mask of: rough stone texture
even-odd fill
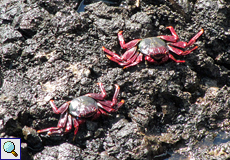
[[[33,157],[33,159],[48,159],[53,160],[57,159],[64,160],[68,159],[71,160],[80,159],[81,157],[81,149],[78,147],[72,144],[68,143],[63,143],[57,146],[46,146],[42,152],[38,153],[36,153]]]
[[[146,159],[185,158],[191,157],[195,159],[229,159],[229,136],[224,136],[225,141],[216,144],[217,137],[223,133],[229,135],[230,129],[230,72],[230,3],[226,0],[200,0],[168,1],[158,0],[152,1],[142,0],[139,8],[110,6],[102,2],[92,3],[85,8],[85,12],[77,13],[77,1],[73,0],[2,0],[0,4],[0,91],[0,137],[18,137],[22,139],[22,158],[27,159],[112,159]],[[138,38],[143,38],[160,35],[167,35],[171,33],[165,26],[173,26],[182,41],[187,41],[203,27],[205,33],[194,43],[200,47],[187,56],[180,56],[173,54],[176,59],[184,59],[187,63],[177,64],[171,60],[161,65],[156,65],[143,62],[136,66],[123,70],[121,66],[109,60],[101,48],[103,46],[117,53],[125,53],[119,45],[117,37],[118,31],[122,30],[126,42]],[[53,98],[58,106],[67,101],[87,93],[100,92],[96,82],[103,82],[109,100],[113,97],[115,83],[121,86],[121,93],[118,99],[125,99],[125,104],[117,113],[113,113],[109,116],[102,116],[94,121],[87,120],[85,124],[81,125],[74,141],[73,140],[73,132],[60,136],[49,136],[42,134],[37,134],[36,130],[57,125],[59,115],[54,114],[48,102]]]

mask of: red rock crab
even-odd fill
[[[65,103],[58,108],[56,106],[53,100],[49,101],[54,113],[59,114],[61,114],[57,127],[52,127],[40,130],[37,131],[37,133],[49,132],[47,133],[48,135],[55,134],[60,134],[67,133],[71,131],[73,125],[75,129],[74,133],[74,137],[76,135],[78,131],[79,125],[85,122],[87,118],[93,120],[97,118],[102,114],[107,116],[109,112],[114,112],[118,110],[124,103],[124,99],[117,103],[117,97],[121,88],[117,85],[115,85],[116,88],[113,97],[112,101],[106,100],[105,99],[106,95],[107,95],[103,85],[102,83],[98,83],[98,84],[100,88],[101,92],[100,94],[94,93],[89,93],[83,96],[78,97],[74,99],[71,101]]]
[[[123,30],[118,33],[118,37],[120,45],[123,49],[127,49],[127,51],[121,56],[120,56],[113,52],[107,49],[103,46],[102,48],[104,52],[108,53],[107,57],[111,60],[126,68],[136,65],[142,61],[143,59],[143,55],[145,55],[145,60],[149,62],[160,64],[165,62],[169,59],[171,59],[177,63],[183,63],[186,61],[182,60],[177,60],[168,52],[170,51],[175,53],[178,55],[185,55],[189,54],[194,50],[198,48],[197,46],[189,50],[184,51],[177,48],[185,48],[189,47],[194,44],[197,39],[203,34],[204,30],[202,28],[188,43],[183,41],[179,41],[178,42],[179,38],[174,29],[172,26],[168,26],[170,27],[165,27],[167,28],[171,31],[172,35],[172,36],[163,35],[161,36],[145,38],[146,39],[136,39],[131,41],[127,43],[125,43],[124,38],[122,34]],[[168,41],[172,43],[167,43],[164,41]]]

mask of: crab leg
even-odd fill
[[[134,47],[126,51],[121,57],[115,53],[109,50],[104,47],[102,47],[102,50],[108,54],[111,56],[109,56],[107,55],[108,58],[113,61],[119,64],[120,65],[125,65],[126,63],[127,62],[123,62],[121,61],[126,61],[131,59],[135,54],[137,49],[137,47]]]
[[[204,30],[202,28],[188,43],[186,42],[181,41],[173,43],[171,43],[171,45],[181,48],[185,48],[190,46],[194,44],[197,39],[203,34]]]
[[[176,62],[177,63],[184,63],[186,61],[182,60],[177,60],[170,54],[169,53],[169,58]]]
[[[134,54],[135,52],[134,56],[133,53],[129,55],[126,57],[124,57],[128,60],[124,62],[120,62],[116,60],[116,59],[112,57],[107,55],[108,58],[113,61],[117,63],[122,66],[126,66],[122,68],[124,69],[127,68],[128,68],[128,67],[136,65],[142,61],[142,59],[143,55],[138,52],[135,51]],[[132,50],[131,49],[125,52],[128,53],[128,51]],[[136,50],[136,47],[133,48]]]
[[[122,99],[117,105],[115,108],[115,111],[119,110],[119,108],[123,105],[125,101]]]
[[[193,48],[189,50],[183,51],[177,48],[173,47],[169,45],[168,46],[169,50],[177,54],[178,55],[188,55],[189,54],[194,50],[198,48],[198,46],[196,46]]]
[[[112,101],[100,101],[96,104],[98,104],[99,107],[100,105],[99,111],[100,112],[98,112],[94,115],[93,119],[96,119],[101,114],[107,115],[107,113],[108,112],[112,112],[116,111],[124,104],[124,100],[121,100],[118,104],[116,108],[112,108],[117,104],[117,98],[119,94],[120,90],[120,89],[119,85],[115,84],[116,89],[115,90]],[[100,109],[102,108],[105,110]],[[106,112],[104,111],[108,111]]]
[[[170,30],[173,36],[157,36],[160,38],[167,41],[174,42],[176,43],[171,43],[171,45],[181,48],[185,48],[190,46],[194,44],[197,39],[203,34],[204,30],[202,28],[188,43],[183,41],[176,42],[179,38],[174,29],[172,26],[167,27],[166,28],[170,29]]]
[[[132,66],[137,64],[140,63],[139,60],[142,61],[142,57],[139,57],[143,55],[138,52],[136,52],[136,53],[133,57],[129,59],[125,65],[123,66],[126,66],[122,68],[124,69],[128,67],[130,67],[130,64]]]
[[[115,90],[112,101],[112,106],[116,105],[117,103],[117,98],[119,94],[120,90],[120,89],[119,85],[115,84],[116,89]]]
[[[108,55],[106,55],[108,59],[109,59],[117,63],[121,66],[124,66],[129,64],[130,62],[129,61],[123,62],[117,61],[115,58]]]
[[[72,128],[72,118],[70,114],[69,113],[67,123],[66,124],[65,133],[70,132]]]
[[[190,46],[195,43],[196,40],[203,34],[204,30],[202,29],[188,42],[187,46]]]
[[[106,113],[109,112],[115,112],[124,104],[124,100],[121,100],[116,107],[112,106],[112,107],[100,104],[102,103],[100,101],[98,105],[102,108],[105,110],[100,109],[98,110],[102,113],[100,114],[109,115]],[[107,112],[105,112],[106,110]]]
[[[120,56],[113,52],[107,49],[103,46],[102,45],[102,50],[111,56],[117,61],[120,61],[116,63],[118,63],[124,60],[120,57]]]
[[[141,39],[136,39],[131,41],[127,43],[125,43],[123,35],[122,36],[123,31],[119,31],[118,33],[118,37],[120,45],[123,49],[129,49],[136,46],[137,44],[138,43],[139,43]]]
[[[128,57],[130,58],[128,60],[124,62],[120,62],[115,59],[115,58],[108,55],[107,56],[109,59],[117,63],[122,66],[126,66],[129,65],[129,64],[134,62],[137,58],[139,54],[139,52],[135,53],[137,54],[132,55],[132,57]],[[124,67],[123,69],[127,68],[128,67]]]
[[[117,104],[117,98],[119,94],[120,90],[120,89],[119,85],[115,84],[115,88],[116,86],[115,90],[112,101],[99,101],[100,104],[107,107],[111,107],[110,108]]]
[[[78,131],[79,127],[79,125],[78,121],[74,118],[72,118],[74,127],[75,128],[74,133],[74,135],[76,135]]]
[[[142,54],[138,52],[139,54],[136,59],[135,61],[128,65],[122,68],[124,69],[129,67],[134,66],[140,63],[143,59],[143,54]]]
[[[177,41],[179,42],[171,43],[170,42],[171,45],[181,48],[186,48],[187,46],[187,42],[181,41]]]
[[[158,62],[154,60],[154,59],[149,56],[147,56],[146,55],[145,60],[151,63],[158,63]]]
[[[95,120],[96,119],[102,114],[106,113],[104,114],[107,115],[107,113],[99,108],[95,115],[93,116],[91,120]],[[104,113],[102,113],[102,111],[104,112]]]
[[[169,27],[165,27],[171,31],[172,36],[162,36],[164,35],[161,36],[157,36],[160,38],[164,40],[172,42],[176,42],[179,38],[177,34],[172,26],[167,26]]]
[[[57,108],[54,102],[54,100],[50,100],[50,104],[52,108],[54,113],[59,114],[63,114],[68,108],[70,102],[68,102],[64,103],[61,107]]]
[[[106,111],[101,110],[103,109],[99,109],[102,114],[106,115],[108,114],[104,111],[110,112],[116,111],[114,110],[116,109],[109,107],[111,106],[102,105],[100,101],[99,103],[97,103],[99,107],[100,105],[100,108],[102,108]],[[111,101],[107,101],[105,102],[110,102],[111,104]]]
[[[111,108],[107,106],[105,106],[99,103],[97,103],[101,108],[98,109],[97,113],[93,116],[91,120],[95,120],[96,119],[102,114],[108,116],[108,113],[106,112],[114,112],[118,110],[124,103],[124,100],[121,100],[121,102],[119,102],[116,108]]]
[[[72,117],[73,124],[75,129],[74,131],[74,135],[73,142],[75,138],[79,128],[79,125],[85,122],[86,121],[82,119],[82,120],[77,119],[79,120],[75,119],[77,118]]]
[[[61,128],[55,127],[51,127],[43,130],[38,130],[37,133],[49,132],[47,134],[47,135],[58,134],[62,134],[63,133],[63,129]]]
[[[134,57],[137,49],[137,47],[134,47],[128,50],[123,54],[121,58],[126,61],[132,59],[133,55]]]
[[[95,93],[89,93],[84,96],[86,96],[90,97],[94,99],[100,100],[104,100],[104,99],[106,96],[107,95],[103,85],[102,83],[98,83],[99,86],[101,91],[101,94]]]
[[[38,133],[48,132],[48,136],[49,135],[56,133],[59,134],[63,133],[62,127],[63,128],[64,128],[66,124],[67,120],[67,114],[68,116],[67,111],[65,114],[61,114],[57,127],[52,127],[40,130],[37,131],[37,133]]]

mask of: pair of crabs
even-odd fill
[[[178,41],[179,38],[172,26],[166,28],[168,28],[171,32],[173,36],[168,36],[164,35],[160,36],[147,38],[143,39],[136,39],[129,42],[125,44],[124,38],[121,30],[118,34],[118,38],[122,48],[128,50],[121,56],[120,56],[102,46],[103,51],[107,53],[107,57],[111,60],[126,68],[136,65],[143,60],[143,55],[145,55],[145,60],[149,62],[154,63],[161,64],[165,62],[169,59],[171,59],[177,63],[182,63],[186,61],[182,60],[177,60],[168,52],[170,51],[175,53],[178,55],[185,55],[189,54],[193,51],[199,47],[196,46],[191,49],[183,51],[183,50],[177,48],[187,48],[193,45],[198,38],[204,33],[202,28],[188,43],[183,41]],[[75,129],[74,134],[74,138],[78,131],[79,125],[83,123],[88,119],[93,120],[97,118],[102,114],[104,115],[108,115],[108,113],[117,111],[124,103],[124,100],[121,100],[118,104],[117,99],[120,89],[119,85],[115,85],[116,89],[112,100],[113,101],[105,100],[106,92],[102,83],[98,83],[101,91],[100,95],[96,93],[91,93],[81,96],[63,104],[63,105],[57,108],[53,100],[49,101],[54,113],[61,114],[57,127],[52,127],[36,131],[39,133],[48,132],[48,135],[55,134],[61,134],[70,132],[73,125]],[[167,43],[163,40],[169,41],[171,43]]]

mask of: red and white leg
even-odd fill
[[[100,94],[96,93],[89,93],[84,96],[87,96],[97,100],[104,100],[104,99],[106,96],[107,95],[103,85],[102,83],[98,83],[99,87],[100,87],[101,93]]]
[[[73,140],[74,140],[79,128],[79,125],[83,123],[85,123],[85,119],[77,119],[73,117],[72,116],[73,125],[75,129],[74,132],[74,136]]]
[[[137,49],[137,47],[134,47],[126,51],[121,57],[115,53],[109,50],[104,47],[102,47],[103,51],[110,55],[109,57],[107,56],[109,59],[115,61],[117,63],[122,64],[124,60],[125,61],[129,61],[135,54]],[[110,57],[111,55],[111,59]]]
[[[108,115],[107,112],[110,113],[110,112],[114,112],[118,111],[120,107],[124,104],[124,100],[121,100],[118,104],[111,107],[110,106],[102,105],[101,102],[98,104],[101,108],[98,110],[102,113],[100,114],[107,115]]]
[[[64,133],[63,129],[66,125],[68,118],[68,114],[67,112],[63,114],[62,113],[58,122],[58,123],[57,127],[52,127],[36,131],[38,132],[36,133],[40,133],[49,132],[47,133],[48,135],[55,134],[60,134]]]
[[[106,49],[103,45],[102,50],[108,54],[107,57],[111,60],[117,63],[122,66],[126,66],[133,63],[134,63],[134,62],[138,56],[139,52],[138,54],[136,53],[137,49],[136,45],[140,42],[141,39],[136,39],[131,41],[127,43],[125,43],[124,38],[122,34],[123,31],[120,31],[118,34],[119,43],[123,49],[127,49],[127,51],[121,56],[120,56],[113,52],[107,49]],[[135,62],[134,66],[135,64],[138,62]],[[128,67],[124,67],[126,68]]]
[[[127,62],[121,62],[117,60],[113,57],[108,55],[106,55],[108,59],[109,59],[117,63],[121,66],[125,66],[131,63],[129,61]]]
[[[99,118],[101,114],[103,114],[107,115],[107,113],[105,111],[101,112],[99,108],[98,110],[94,116],[93,116],[91,120],[94,120],[98,118],[98,116]],[[100,107],[100,104],[99,105]]]
[[[193,45],[198,38],[203,34],[204,30],[202,29],[188,42],[187,46],[189,46]]]
[[[130,49],[129,49],[123,54],[121,58],[123,59],[121,60],[128,61],[134,61],[130,59],[134,59],[135,58],[132,58],[136,56],[137,58],[137,47],[135,47],[137,46],[133,47]]]
[[[176,48],[175,48],[176,47],[183,48],[189,47],[189,46],[193,45],[198,38],[203,34],[204,30],[202,28],[188,43],[186,42],[180,41],[173,43],[172,43],[169,45],[168,46],[170,51],[171,51],[177,54],[178,55],[185,55],[189,54],[193,51],[199,47],[196,46],[189,50],[184,51],[180,49]],[[172,42],[174,42],[173,38],[171,37],[173,37],[178,40],[178,37],[174,29],[172,29],[174,28],[170,26],[168,27],[172,33],[173,36],[158,36],[162,39]],[[172,56],[170,58],[174,60],[175,61]],[[172,46],[170,45],[174,45]],[[176,46],[174,47],[173,46],[174,46]]]
[[[106,101],[99,101],[100,104],[104,106],[110,107],[110,108],[114,106],[115,104],[116,106],[117,101],[117,97],[119,93],[120,89],[120,88],[116,83],[115,86],[115,90],[112,101],[104,100]]]
[[[117,104],[117,98],[119,94],[120,88],[117,84],[115,84],[116,90],[115,88],[115,93],[114,93],[112,101],[101,101],[97,102],[99,103],[98,105],[102,107],[100,108],[102,108],[108,112],[112,112],[116,111],[124,104],[124,100],[122,100]],[[100,110],[102,114],[106,114],[106,112],[104,113],[102,109],[102,111]],[[117,106],[115,109],[114,106],[115,106],[118,105]]]
[[[122,36],[123,31],[119,31],[118,34],[118,38],[120,45],[123,49],[130,49],[136,46],[137,44],[138,43],[139,43],[141,39],[135,39],[127,43],[125,43],[123,35]]]
[[[136,57],[135,58],[133,61],[132,60],[130,64],[125,66],[124,68],[123,66],[123,69],[133,66],[137,65],[138,64],[142,61],[143,61],[143,54],[138,52],[137,53],[136,55],[138,56]]]
[[[172,36],[157,36],[162,39],[170,42],[175,42],[170,44],[172,45],[180,48],[190,47],[189,46],[193,45],[198,38],[203,34],[204,30],[202,29],[187,43],[188,42],[180,41],[176,42],[179,38],[174,29],[172,26],[168,26],[170,27],[165,27],[171,30]]]
[[[112,108],[116,109],[113,111],[118,111],[120,107],[124,104],[125,101],[123,99],[116,105],[114,105],[116,106]]]
[[[158,62],[154,60],[154,59],[149,56],[145,56],[145,60],[151,63],[154,63],[158,64]]]
[[[184,51],[177,48],[173,47],[169,45],[168,46],[169,50],[177,54],[178,55],[184,55],[182,56],[190,54],[191,52],[198,48],[198,46],[196,46],[193,48],[189,50]]]
[[[65,133],[67,133],[71,131],[73,123],[72,125],[72,117],[69,113],[68,117],[65,129]]]
[[[67,102],[63,104],[63,105],[58,108],[56,106],[54,102],[54,100],[50,100],[50,104],[52,108],[54,113],[58,114],[62,114],[68,109],[69,105],[70,102]]]
[[[157,36],[162,39],[170,42],[175,42],[170,44],[172,44],[172,45],[177,47],[184,48],[187,46],[187,42],[182,41],[178,41],[177,43],[177,41],[179,38],[177,34],[172,26],[169,26],[165,28],[168,28],[171,32],[172,36],[165,36],[167,35]]]
[[[174,43],[171,43],[171,45],[181,48],[185,48],[190,46],[194,44],[199,37],[203,34],[204,30],[202,28],[188,43],[183,41],[179,41]]]
[[[135,51],[134,54],[131,54],[130,57],[125,57],[128,59],[124,62],[119,62],[114,59],[114,58],[107,55],[108,58],[113,61],[117,63],[122,66],[124,66],[123,69],[128,68],[128,67],[136,65],[142,61],[142,59],[143,55],[138,52]],[[126,54],[128,52],[127,50]]]
[[[184,63],[186,61],[184,60],[178,60],[173,57],[173,55],[169,54],[168,57],[177,63]]]
[[[120,56],[113,52],[107,49],[103,46],[102,45],[102,50],[108,54],[115,60],[116,60],[117,63],[124,61],[123,60]],[[110,59],[110,58],[109,57],[109,59]]]
[[[177,34],[172,26],[167,26],[169,27],[165,27],[171,31],[172,36],[163,35],[161,36],[157,36],[160,38],[164,40],[172,42],[176,42],[179,38]]]

